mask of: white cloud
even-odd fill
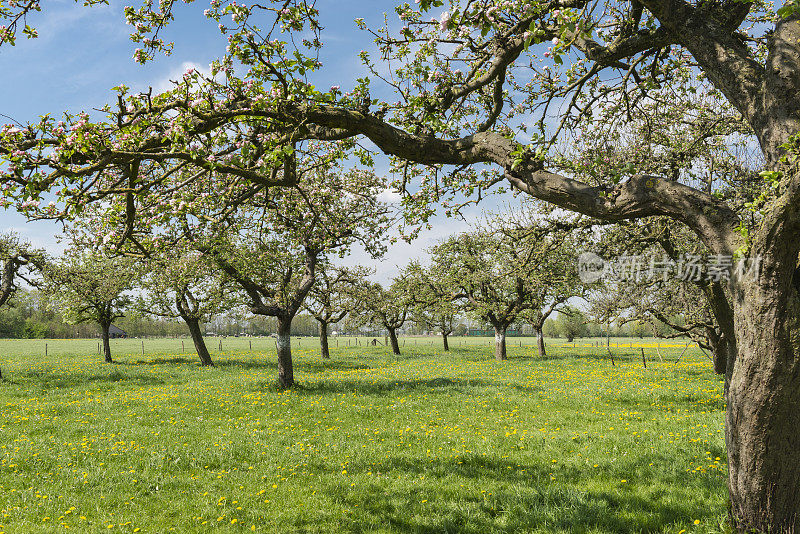
[[[390,188],[385,188],[382,192],[378,194],[377,199],[382,202],[391,203],[393,204],[401,202],[401,194],[395,191]]]
[[[171,90],[174,86],[173,81],[180,81],[184,74],[191,69],[195,70],[206,76],[210,75],[210,70],[208,65],[204,66],[192,61],[183,61],[180,65],[172,68],[168,73],[150,84],[153,88],[155,92],[159,93]]]

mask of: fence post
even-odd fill
[[[45,356],[47,359],[48,353],[48,345],[46,342],[45,347]]]
[[[644,349],[645,348],[641,347],[642,359],[644,368],[646,369],[646,362]]]
[[[143,339],[142,341],[142,355],[144,355],[145,354],[144,341]]]

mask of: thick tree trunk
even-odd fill
[[[541,328],[537,328],[536,331],[537,336],[537,340],[538,354],[540,358],[546,358],[546,352],[542,330]]]
[[[294,386],[293,365],[291,351],[291,318],[279,318],[278,319],[277,337],[276,341],[278,364],[278,374],[279,386],[282,388],[290,388]]]
[[[494,326],[495,334],[495,359],[499,361],[507,360],[506,341],[506,327]]]
[[[391,328],[387,328],[392,349],[393,354],[397,355],[401,354],[397,337],[396,333],[396,329]]]
[[[214,364],[203,338],[199,322],[197,319],[184,319],[188,327],[195,347],[202,366],[213,366]]]
[[[766,273],[759,284],[743,284],[734,313],[737,351],[727,394],[726,432],[731,516],[739,532],[800,533],[800,298],[798,288],[782,277]]]
[[[114,363],[111,355],[110,342],[110,335],[109,331],[110,327],[110,323],[101,323],[102,337],[103,351],[106,364],[107,363]]]
[[[716,373],[721,375],[725,375],[727,370],[728,356],[729,349],[727,341],[724,334],[723,335],[710,339],[711,351],[713,366]]]
[[[326,321],[319,321],[319,334],[321,350],[321,355],[322,359],[330,359],[328,337],[328,333],[327,329],[328,325]]]
[[[448,333],[444,331],[442,331],[442,336],[444,351],[449,351]]]

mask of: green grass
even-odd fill
[[[186,340],[184,353],[178,340],[146,340],[144,357],[140,340],[114,340],[116,365],[103,364],[94,341],[48,341],[48,359],[44,359],[44,340],[0,342],[0,410],[0,533],[77,532],[288,532],[676,532],[727,532],[722,386],[706,359],[691,349],[676,366],[682,347],[662,347],[663,364],[648,345],[648,369],[642,369],[640,348],[616,348],[613,368],[604,348],[568,346],[553,340],[546,360],[538,359],[532,340],[509,339],[510,361],[494,363],[488,340],[452,340],[453,354],[444,354],[435,340],[406,338],[403,357],[393,357],[382,347],[332,345],[333,360],[321,362],[316,342],[308,338],[295,343],[297,389],[283,392],[275,388],[276,365],[273,340],[240,338],[223,340],[222,354],[215,339],[208,339],[218,367],[200,368]]]

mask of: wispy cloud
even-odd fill
[[[149,87],[153,87],[154,91],[159,92],[164,92],[173,89],[175,81],[180,81],[183,75],[192,68],[205,76],[211,75],[209,65],[203,65],[194,61],[182,61],[181,63],[170,68],[166,74],[164,74],[152,81],[138,83],[134,89],[139,90],[145,90]]]

